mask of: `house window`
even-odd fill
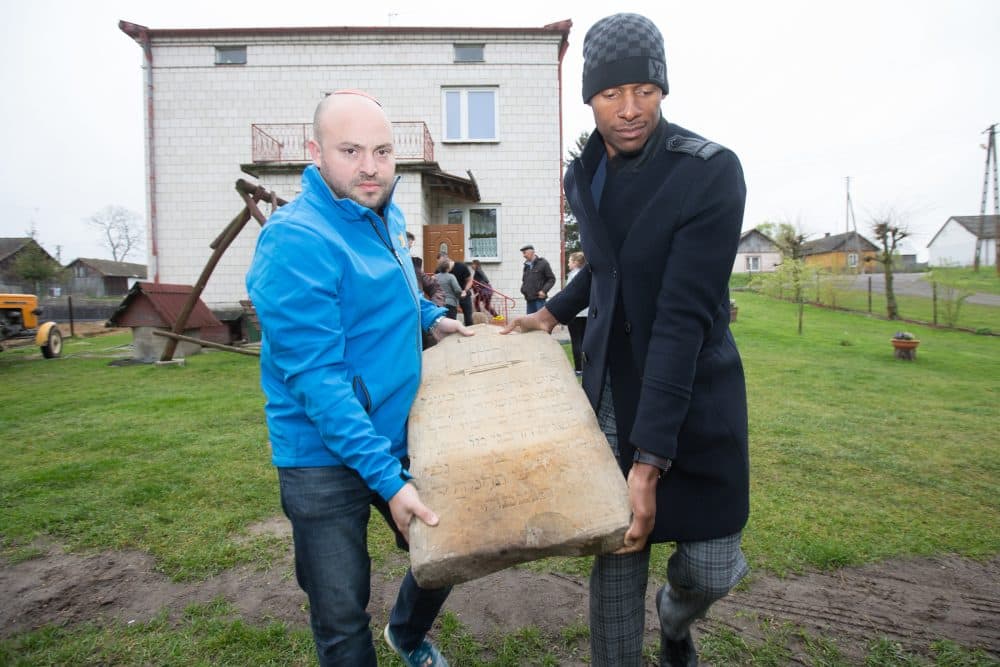
[[[499,250],[499,208],[494,206],[477,206],[464,209],[453,209],[448,212],[448,224],[462,224],[466,227],[467,237],[468,259],[478,259],[482,261],[500,261]]]
[[[478,88],[476,89],[444,89],[443,94],[443,111],[444,141],[498,141],[498,97],[496,88]]]
[[[858,255],[855,253],[849,253],[847,256],[847,262],[848,266],[852,268],[857,267],[858,263]]]
[[[246,46],[215,46],[215,65],[242,65],[247,63]]]
[[[454,62],[458,63],[467,62],[484,62],[484,44],[454,44]]]
[[[746,272],[760,272],[760,256],[746,256]]]

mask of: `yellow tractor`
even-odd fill
[[[62,349],[62,335],[55,322],[50,321],[39,324],[39,320],[42,310],[38,305],[38,297],[28,294],[0,294],[0,350],[20,344],[30,344],[26,341],[33,340],[35,345],[39,345],[42,355],[46,358],[60,357]]]

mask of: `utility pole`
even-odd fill
[[[1000,194],[998,190],[997,156],[995,139],[996,129],[995,122],[983,132],[988,135],[987,145],[983,146],[986,150],[986,154],[980,219],[976,241],[974,261],[974,271],[978,272],[980,265],[985,225],[986,208],[989,189],[990,172],[992,166],[993,183],[995,264],[998,275],[1000,275]]]
[[[853,242],[854,253],[857,261],[854,271],[864,273],[864,264],[860,255],[860,243],[857,232],[856,221],[850,191],[850,186],[851,176],[845,177],[846,185],[845,224],[845,233],[849,235],[853,228],[854,235]]]

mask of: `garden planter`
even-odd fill
[[[897,359],[910,360],[914,360],[916,356],[916,349],[921,341],[914,339],[898,339],[892,338],[891,342],[894,348],[894,354]]]

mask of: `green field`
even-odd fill
[[[795,305],[741,291],[735,333],[746,367],[751,422],[752,516],[745,533],[745,550],[756,572],[783,574],[813,568],[828,569],[902,556],[953,554],[986,559],[1000,552],[1000,501],[996,492],[1000,458],[996,435],[1000,417],[1000,338],[907,324],[921,341],[915,362],[895,360],[888,340],[900,324],[807,306],[803,336],[796,335]],[[112,359],[128,357],[126,334],[67,340],[64,359],[45,361],[34,347],[0,353],[0,432],[4,433],[4,463],[0,472],[0,554],[8,564],[38,555],[42,544],[54,542],[71,551],[136,548],[154,555],[159,570],[179,581],[194,581],[243,562],[267,567],[289,548],[283,540],[247,534],[248,525],[279,514],[275,474],[269,463],[256,359],[217,351],[189,358],[185,366],[108,365]],[[135,626],[46,628],[0,641],[0,664],[309,664],[312,652],[306,627],[247,625],[222,602],[191,609],[181,621],[160,620]],[[459,664],[559,664],[587,628],[566,628],[563,638],[539,636],[536,630],[488,641],[469,636],[455,617],[445,617],[438,635]],[[953,664],[993,664],[959,648],[927,646],[921,658],[891,664]],[[782,664],[762,659],[782,638],[724,660],[722,633],[705,641],[720,664]],[[588,569],[587,559],[549,559],[531,567],[580,573]],[[376,566],[391,549],[383,527],[371,534]],[[874,635],[868,654],[878,657],[886,642]],[[654,572],[661,572],[666,549],[654,550]]]

